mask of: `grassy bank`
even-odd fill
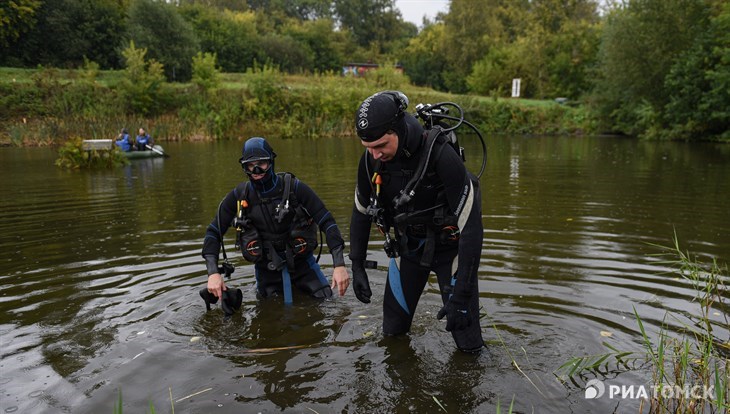
[[[592,123],[583,109],[546,101],[515,100],[445,94],[428,89],[410,86],[404,78],[391,74],[381,74],[365,79],[328,74],[304,76],[285,75],[272,68],[265,67],[242,74],[221,74],[217,88],[204,90],[194,84],[161,84],[142,111],[135,110],[124,90],[124,73],[120,71],[101,71],[91,68],[77,70],[39,69],[34,70],[5,68],[0,69],[0,145],[27,146],[57,146],[71,138],[98,139],[114,137],[122,127],[133,129],[144,125],[158,141],[236,139],[246,135],[248,131],[291,138],[306,137],[351,135],[354,112],[362,99],[379,90],[396,89],[404,91],[410,99],[409,111],[414,111],[416,103],[455,102],[463,107],[469,120],[487,134],[580,134],[593,132]]]

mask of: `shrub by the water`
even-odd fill
[[[55,162],[56,166],[66,169],[88,169],[111,168],[129,163],[128,159],[124,156],[120,150],[115,146],[108,150],[87,150],[83,149],[83,140],[80,138],[74,138],[69,140],[60,147],[58,152],[59,156]]]

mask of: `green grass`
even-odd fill
[[[468,95],[454,95],[411,85],[405,77],[391,73],[371,78],[342,77],[337,73],[310,75],[290,75],[266,66],[243,73],[220,73],[220,87],[203,92],[191,83],[163,83],[154,96],[148,92],[133,90],[135,99],[128,99],[135,83],[124,82],[125,71],[102,71],[90,66],[85,69],[74,70],[41,68],[37,69],[0,68],[0,132],[0,145],[30,146],[59,145],[72,137],[97,138],[111,138],[123,126],[145,125],[159,143],[169,140],[214,140],[235,138],[243,130],[254,128],[264,133],[276,134],[286,138],[352,135],[352,122],[354,111],[363,99],[376,91],[398,89],[406,93],[410,100],[409,111],[414,113],[417,103],[455,102],[463,108],[467,118],[485,134],[581,134],[591,131],[585,109],[560,105],[552,101],[498,99]]]
[[[23,68],[16,68],[0,67],[0,83],[11,83],[30,84],[35,82],[34,77],[40,72],[40,68],[31,69]],[[122,78],[122,70],[100,70],[96,79],[99,85],[110,87],[117,85]],[[54,69],[47,69],[55,72],[60,81],[68,83],[80,78],[81,69]]]

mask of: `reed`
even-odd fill
[[[649,413],[726,413],[730,408],[730,402],[727,391],[730,386],[728,362],[730,355],[730,324],[728,320],[728,293],[725,283],[728,276],[728,267],[719,265],[715,259],[708,265],[700,263],[696,258],[681,250],[675,234],[673,247],[656,246],[664,250],[660,255],[672,257],[662,262],[672,267],[677,275],[690,283],[695,293],[693,300],[700,310],[693,314],[679,316],[671,313],[667,314],[657,333],[653,335],[646,329],[639,313],[634,308],[634,316],[641,335],[643,350],[621,351],[603,342],[610,352],[597,355],[574,357],[557,369],[560,378],[571,378],[589,371],[599,375],[609,371],[614,372],[625,370],[649,370],[651,377],[653,390],[663,390],[648,397],[646,407],[642,404],[640,412],[647,408]],[[699,391],[695,394],[684,392],[662,392],[667,389],[678,390],[690,390],[694,387]],[[681,329],[670,330],[668,319],[679,324]],[[710,395],[700,395],[699,390],[708,390]],[[718,314],[723,320],[713,322]]]

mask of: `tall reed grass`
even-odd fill
[[[695,295],[691,300],[698,305],[695,313],[679,315],[668,313],[658,332],[648,332],[639,313],[634,308],[634,315],[641,337],[643,350],[622,351],[604,342],[610,353],[572,358],[558,369],[559,379],[571,378],[590,372],[599,376],[607,372],[617,373],[626,370],[649,370],[652,383],[649,388],[653,390],[691,390],[694,386],[698,393],[674,392],[656,392],[643,401],[639,412],[658,413],[727,413],[730,408],[730,398],[727,393],[730,386],[730,370],[727,362],[730,357],[730,331],[727,282],[728,278],[728,267],[713,260],[711,264],[703,264],[689,254],[681,250],[675,234],[673,247],[656,246],[663,250],[662,255],[672,254],[664,263],[672,267],[676,275],[687,281],[693,288]],[[666,321],[671,320],[680,325],[682,329],[671,329]],[[707,389],[709,396],[698,391]]]

